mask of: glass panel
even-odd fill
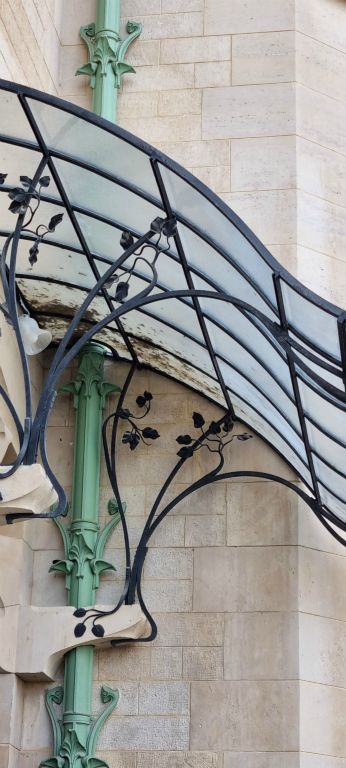
[[[304,362],[311,372],[312,379],[314,373],[325,381],[345,393],[345,389],[342,378],[334,375],[330,372],[318,365],[313,362],[302,354],[296,350],[294,350],[295,355]]]
[[[305,461],[306,455],[302,441],[290,425],[286,419],[256,388],[252,383],[248,381],[239,373],[219,359],[218,360],[221,372],[227,387],[244,398],[248,402],[261,413],[265,414],[267,419],[273,426],[298,452]]]
[[[268,372],[237,342],[219,329],[214,326],[208,321],[206,321],[207,328],[211,339],[214,351],[223,357],[244,374],[256,387],[260,394],[262,393],[268,396],[273,403],[278,407],[281,412],[285,413],[290,422],[296,429],[300,429],[299,421],[295,404],[289,399],[285,393]],[[290,388],[290,383],[287,379],[287,387]]]
[[[41,276],[48,280],[52,279],[56,279],[68,285],[68,283],[76,284],[90,289],[94,285],[95,281],[93,273],[84,254],[63,249],[56,245],[43,243],[40,245],[37,263],[33,266],[30,265],[28,259],[28,253],[33,241],[21,240],[18,251],[17,268],[17,272],[37,276]]]
[[[28,141],[36,145],[37,143],[20,103],[16,94],[0,90],[0,135],[12,137]]]
[[[163,166],[160,166],[166,189],[172,208],[218,244],[230,255],[232,259],[244,269],[272,302],[275,306],[276,300],[271,269],[245,237],[228,218],[211,203],[207,198],[176,174]]]
[[[7,173],[7,177],[5,183],[6,187],[21,186],[20,176],[25,175],[33,178],[42,159],[41,153],[37,151],[3,142],[0,142],[0,168],[2,173]],[[46,195],[59,197],[53,180],[51,179],[49,187],[42,190]],[[49,170],[46,168],[41,175],[50,175]],[[10,201],[7,198],[9,206]]]
[[[247,403],[236,393],[230,390],[235,411],[238,417],[257,432],[273,446],[281,455],[284,461],[288,461],[292,465],[307,484],[311,487],[312,485],[311,476],[309,470],[285,441],[268,423],[265,418],[261,416]]]
[[[276,316],[249,281],[244,277],[240,273],[228,260],[200,237],[179,222],[178,229],[188,264],[204,274],[206,279],[210,278],[219,289],[249,304],[265,314],[270,320],[277,321]],[[193,275],[194,282],[199,278]]]
[[[332,490],[338,496],[346,502],[346,478],[336,472],[328,466],[320,459],[313,454],[313,461],[316,472],[318,478],[324,486]]]
[[[311,447],[314,450],[323,458],[324,458],[337,469],[341,472],[344,473],[346,469],[346,443],[344,448],[322,432],[307,419],[306,420],[306,426]],[[346,440],[346,433],[344,436],[344,440]]]
[[[84,161],[111,174],[115,174],[158,198],[157,185],[151,169],[149,157],[130,143],[108,131],[62,110],[29,98],[29,103],[42,134],[48,146],[74,158]]]
[[[292,328],[298,331],[308,340],[315,344],[316,347],[339,359],[340,359],[340,350],[337,321],[336,317],[323,310],[322,308],[315,305],[290,287],[286,282],[281,279],[280,281],[287,319]]]
[[[181,331],[192,336],[199,341],[205,346],[205,341],[198,320],[195,309],[176,299],[167,299],[162,301],[149,304],[143,309],[148,313],[162,320],[163,323],[168,322]]]
[[[287,391],[292,392],[291,382],[287,362],[277,351],[259,329],[233,305],[216,299],[205,299],[201,298],[199,301],[201,307],[208,316],[214,318],[228,330],[239,340],[239,342],[255,353],[269,369],[273,371]],[[199,278],[195,278],[195,282],[196,288],[204,288],[205,286]]]
[[[110,181],[86,170],[63,161],[56,160],[55,165],[72,205],[85,209],[91,213],[95,212],[118,223],[125,229],[136,230],[143,234],[149,230],[151,222],[158,216],[162,216],[162,210],[153,205],[142,198]]]
[[[317,425],[321,425],[326,432],[343,442],[346,435],[346,415],[345,410],[338,407],[316,392],[298,376],[298,382],[301,399],[304,410],[307,416],[311,418]]]
[[[323,504],[340,519],[344,522],[346,522],[346,505],[334,496],[329,490],[325,488],[320,484],[319,487],[321,499]]]
[[[121,318],[122,323],[126,331],[130,334],[144,340],[149,344],[158,346],[189,362],[190,364],[202,369],[208,375],[215,377],[215,371],[207,351],[196,342],[189,339],[181,333],[165,326],[158,319],[145,316],[136,310],[134,310]],[[161,352],[157,351],[158,361],[160,358]]]

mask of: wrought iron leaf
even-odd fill
[[[193,456],[193,449],[190,447],[182,447],[177,453],[177,454],[180,458],[185,459],[189,458]]]
[[[212,434],[219,434],[221,431],[221,426],[218,422],[212,421],[209,426],[209,432]]]
[[[128,282],[118,282],[115,294],[115,299],[120,302],[127,298],[129,287]]]
[[[119,409],[117,412],[118,417],[124,419],[128,419],[131,415],[129,409]]]
[[[138,407],[142,408],[143,407],[153,399],[153,397],[151,393],[147,391],[144,391],[143,395],[139,395],[136,399],[136,403]]]
[[[131,450],[134,450],[138,445],[140,441],[140,437],[139,434],[135,432],[130,432],[128,431],[123,434],[122,441],[123,444],[127,444],[129,445]]]
[[[29,263],[30,263],[32,267],[37,261],[38,254],[39,252],[39,248],[37,242],[35,242],[31,247],[29,251]]]
[[[80,608],[75,610],[73,615],[78,618],[81,618],[85,616],[86,615],[86,611],[84,608]]]
[[[162,232],[163,227],[166,220],[161,217],[157,217],[152,221],[150,226],[152,231],[159,234]]]
[[[162,227],[162,231],[164,235],[168,238],[173,236],[176,234],[177,228],[177,222],[175,217],[171,217],[166,219]]]
[[[234,427],[234,423],[230,415],[228,414],[225,418],[223,422],[223,429],[226,433],[230,432],[233,428]]]
[[[23,203],[12,200],[14,201],[10,204],[9,209],[12,213],[25,213],[26,209],[26,207]]]
[[[104,627],[100,624],[95,624],[92,628],[92,633],[97,637],[103,637],[105,632]]]
[[[132,235],[129,231],[123,231],[121,235],[120,242],[121,247],[125,250],[134,244],[134,239]]]
[[[48,187],[50,183],[50,177],[48,176],[44,176],[40,178],[39,182],[42,188],[43,187]]]
[[[154,440],[160,437],[160,436],[157,430],[150,427],[147,427],[143,429],[142,434],[144,438]]]
[[[51,233],[55,231],[57,225],[60,224],[63,219],[63,214],[56,214],[51,218],[49,223],[48,225],[48,229]]]
[[[83,636],[86,630],[86,628],[85,624],[81,623],[78,623],[75,628],[74,631],[74,633],[76,637],[80,637]]]
[[[147,403],[153,399],[153,395],[148,391],[144,391],[144,395],[143,395]]]
[[[185,435],[180,435],[176,438],[176,442],[181,445],[187,445],[191,444],[192,440],[191,436],[187,434]]]
[[[7,177],[7,174],[5,173],[0,173],[0,185],[4,184],[5,181]]]
[[[21,177],[20,175],[20,180],[24,187],[29,187],[33,184],[33,180],[30,177],[23,175]]]
[[[194,427],[197,428],[201,428],[204,426],[205,422],[204,418],[203,417],[200,413],[196,412],[194,412],[193,415],[193,419]]]
[[[236,436],[237,438],[237,440],[244,441],[251,439],[253,437],[252,435],[247,433],[243,433]]]

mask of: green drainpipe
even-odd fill
[[[75,380],[60,388],[73,394],[76,417],[73,483],[69,528],[57,521],[64,543],[65,559],[54,563],[50,570],[64,573],[69,596],[69,604],[77,608],[95,605],[95,598],[101,571],[114,567],[103,559],[103,550],[109,535],[119,521],[119,515],[112,502],[108,507],[112,518],[101,533],[99,522],[99,490],[102,413],[107,395],[120,389],[104,381],[104,363],[105,349],[99,345],[90,344],[81,352],[79,368]],[[96,768],[107,764],[95,757],[96,740],[101,727],[118,702],[119,693],[105,686],[101,690],[102,701],[107,705],[97,720],[92,719],[92,699],[94,646],[83,646],[68,652],[65,656],[65,685],[46,690],[46,704],[52,722],[54,739],[54,756],[40,764],[52,768]],[[54,704],[63,704],[62,720],[58,720]]]
[[[122,76],[127,73],[134,73],[135,69],[124,61],[128,47],[141,34],[142,26],[139,22],[128,21],[126,29],[128,34],[122,41],[120,34],[120,0],[98,0],[96,22],[80,28],[80,36],[87,45],[89,56],[89,62],[78,69],[76,74],[90,76],[90,83],[93,93],[93,112],[115,123],[116,117],[117,93],[120,87]]]

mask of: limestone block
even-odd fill
[[[295,36],[294,32],[270,32],[257,34],[253,33],[249,35],[233,35],[232,40],[232,85],[239,85],[281,82],[289,82],[295,79],[295,59],[294,46]]]
[[[341,258],[337,258],[299,245],[297,247],[297,263],[298,267],[296,272],[298,279],[302,281],[306,286],[328,300],[334,302],[336,305],[343,306],[346,286],[345,261],[342,260],[344,254],[340,253]],[[298,201],[298,210],[299,208],[299,199]]]
[[[4,517],[8,514],[17,513],[32,513],[37,514],[48,511],[51,505],[57,501],[57,493],[53,488],[42,466],[38,464],[31,465],[20,465],[14,473],[5,479],[0,479],[0,516]]]
[[[17,765],[16,768],[37,768],[41,761],[46,759],[51,756],[51,747],[46,746],[44,749],[39,750],[29,749],[27,750],[21,749],[18,755]]]
[[[222,768],[223,762],[221,753],[209,752],[190,752],[177,751],[173,752],[163,752],[159,755],[152,752],[142,752],[137,754],[137,768]]]
[[[177,548],[171,549],[166,548],[162,549],[154,548],[156,549],[149,549],[144,566],[144,573],[145,579],[191,579],[193,575],[193,554],[192,550],[184,548],[184,549]]]
[[[226,491],[227,483],[219,482],[215,484],[207,486],[193,493],[180,502],[176,507],[172,509],[165,521],[164,525],[174,517],[182,515],[210,515],[211,510],[213,515],[224,515],[226,511]],[[165,496],[165,503],[171,500],[188,488],[187,484],[180,483],[173,484]],[[156,485],[147,487],[147,507],[150,508],[154,501],[161,487]],[[173,524],[179,526],[179,520],[174,519]]]
[[[150,550],[157,547],[174,547],[184,547],[184,519],[176,516],[171,517],[169,513],[158,527],[153,535],[150,539]],[[134,517],[128,519],[128,526],[130,546],[137,546],[144,526],[144,522],[143,517]],[[112,547],[123,548],[123,540],[120,528],[119,526],[113,535],[112,542]]]
[[[146,715],[187,715],[189,711],[190,691],[188,683],[178,682],[157,682],[153,683],[141,683],[139,687],[139,714]]]
[[[1,564],[0,577],[0,607],[6,607],[27,603],[30,597],[32,562],[32,552],[26,543],[20,539],[4,536],[0,536],[0,560]]]
[[[229,61],[223,61],[221,62],[204,62],[195,64],[195,88],[213,88],[231,85],[231,65]]]
[[[74,445],[74,428],[70,426],[68,427],[52,427],[47,432],[47,456],[54,456],[54,465],[57,476],[64,486],[72,486],[73,447]]]
[[[223,649],[219,648],[183,648],[183,678],[190,681],[201,680],[218,680],[223,678]]]
[[[120,646],[111,652],[107,651],[101,651],[99,655],[99,680],[140,681],[150,678],[150,647],[143,645],[136,645],[132,644],[128,646]]]
[[[284,243],[293,243],[296,239],[296,221],[297,211],[296,192],[292,189],[286,190],[271,190],[247,192],[234,192],[222,195],[223,198],[230,206],[245,222],[255,233],[260,240],[265,243],[273,242]]]
[[[346,688],[346,673],[345,669],[346,653],[346,624],[342,622],[308,614],[299,613],[299,635],[300,675],[302,679],[322,684]]]
[[[289,135],[295,131],[294,108],[294,86],[289,83],[274,83],[276,84],[237,86],[226,88],[211,88],[205,91],[202,108],[202,136],[206,139],[240,138],[254,136]]]
[[[198,167],[193,170],[195,176],[219,195],[220,194],[230,191],[230,166],[219,166],[212,167]]]
[[[21,747],[21,733],[23,710],[23,683],[13,674],[0,674],[0,743],[11,745],[17,748]]]
[[[133,118],[140,114],[143,116],[148,117],[157,115],[158,93],[156,92],[147,92],[144,99],[142,93],[129,93],[120,91],[119,94],[117,113],[120,119],[128,117]]]
[[[346,737],[344,725],[344,715],[346,704],[346,690],[328,685],[322,685],[301,681],[300,686],[300,706],[301,718],[300,735],[301,751],[306,752],[314,752],[334,757],[344,758],[346,753]]]
[[[37,757],[37,750],[42,750],[51,747],[52,736],[51,735],[49,718],[45,703],[44,692],[47,686],[47,684],[29,682],[27,681],[24,686],[24,704],[23,719],[22,742],[21,746],[25,750],[35,750]],[[31,763],[32,755],[29,754],[25,761]]]
[[[282,768],[301,768],[302,764],[298,753],[276,752],[250,752],[246,753],[234,752],[226,752],[224,755],[224,768],[276,768],[279,766]]]
[[[169,679],[167,680],[181,679],[182,675],[182,648],[163,648],[153,647],[151,650],[151,678],[154,679],[162,680]]]
[[[346,758],[339,758],[309,753],[311,754],[300,752],[300,768],[346,768]]]
[[[194,89],[186,89],[188,90],[170,91],[161,91],[158,96],[158,114],[163,116],[168,115],[200,114],[201,112],[202,92]]]
[[[297,682],[287,681],[263,681],[259,682],[243,681],[241,682],[196,682],[191,684],[191,749],[212,750],[259,751],[297,751],[299,743],[299,688]]]
[[[299,189],[318,196],[338,205],[346,206],[346,190],[345,185],[346,163],[346,157],[311,141],[308,141],[301,137],[297,137],[297,184]]]
[[[332,47],[340,50],[346,52],[346,46],[344,33],[346,18],[346,11],[344,3],[337,0],[332,0],[326,4],[324,0],[299,0],[296,4],[296,28],[306,35],[321,41]]]
[[[298,521],[297,517],[298,503],[298,498],[294,492],[278,483],[270,482],[264,483],[260,482],[248,483],[239,483],[229,484],[227,490],[227,545],[236,546],[288,545],[297,543],[298,534],[297,529]],[[311,515],[311,511],[305,507],[305,515]]]
[[[341,258],[344,262],[345,258],[346,236],[346,209],[317,197],[303,192],[298,192],[298,240],[301,246],[327,254],[335,258]]]
[[[160,0],[153,0],[148,8],[148,4],[147,0],[122,0],[122,4],[121,6],[123,15],[131,17],[139,15],[153,14],[160,13],[161,9],[160,4]]]
[[[20,754],[18,750],[11,746],[0,746],[0,768],[17,768],[18,763],[19,755]]]
[[[195,515],[187,516],[185,527],[185,545],[190,547],[209,546],[220,546],[225,544],[226,528],[226,520],[224,516],[219,515],[215,515],[208,517],[205,515]]]
[[[158,15],[152,13],[150,16],[144,17],[137,16],[135,20],[143,23],[143,30],[141,34],[141,40],[149,39],[150,40],[156,39],[190,37],[199,36],[203,35],[203,12],[198,12],[170,13]]]
[[[300,548],[299,557],[299,609],[303,612],[346,621],[346,597],[344,588],[346,572],[346,563],[345,558],[331,554],[306,548]]]
[[[66,591],[64,577],[58,572],[48,573],[50,566],[54,560],[59,560],[64,558],[61,539],[58,543],[59,549],[55,550],[49,549],[45,549],[34,551],[33,563],[32,588],[31,600],[33,605],[45,607],[50,606],[52,607],[66,604]]]
[[[346,154],[346,138],[344,128],[346,116],[346,104],[316,91],[297,84],[296,88],[297,130],[297,134],[342,154]]]
[[[175,63],[229,61],[231,57],[231,37],[224,35],[219,36],[186,38],[167,40],[163,40],[161,44],[160,59],[163,64]]]
[[[239,611],[287,611],[296,609],[297,565],[297,553],[293,547],[240,547],[196,548],[194,560],[194,579],[193,610],[198,611],[224,611],[228,612]]]
[[[237,680],[294,679],[299,677],[299,668],[298,617],[297,613],[289,613],[272,612],[268,613],[254,613],[230,614],[225,617],[225,679]]]
[[[295,37],[296,43],[296,63],[297,81],[308,87],[318,91],[336,99],[343,100],[345,85],[343,75],[346,59],[346,51],[342,52],[306,35],[302,35],[297,32]]]
[[[77,639],[74,634],[76,620],[73,607],[41,608],[30,606],[21,606],[5,610],[0,619],[0,643],[1,653],[5,656],[7,645],[10,641],[13,647],[13,614],[15,610],[18,614],[17,643],[15,658],[11,660],[13,666],[7,670],[27,679],[55,679],[59,665],[65,653],[70,649],[84,645],[105,646],[114,638],[138,638],[149,634],[150,630],[147,620],[138,605],[122,606],[116,614],[105,616],[100,619],[105,630],[104,638],[95,638],[91,631],[91,622],[87,623],[87,628],[85,634]],[[1,659],[0,666],[5,668]]]
[[[99,758],[105,761],[110,768],[136,768],[136,754],[133,752],[121,752],[117,750],[105,751],[98,751]]]
[[[203,613],[183,614],[176,613],[154,615],[158,626],[158,635],[153,644],[163,646],[198,646],[222,646],[224,633],[224,616],[221,614],[213,613],[207,614]]]
[[[138,715],[138,684],[135,682],[127,682],[123,681],[119,682],[119,685],[113,680],[109,682],[103,680],[102,683],[108,685],[114,689],[120,688],[121,692],[119,702],[117,705],[117,715],[122,716]],[[93,690],[92,712],[93,716],[97,715],[103,710],[104,706],[102,703],[100,693],[101,689],[100,686],[94,685]],[[107,651],[112,655],[117,654],[117,648]]]
[[[162,0],[161,7],[162,13],[184,12],[199,11],[204,11],[204,0]]]
[[[296,140],[294,136],[278,136],[273,137],[232,139],[231,144],[231,191],[243,191],[273,189],[285,189],[296,186]]]
[[[229,141],[225,140],[220,140],[212,141],[205,140],[201,141],[188,141],[183,143],[177,142],[169,142],[163,141],[160,145],[161,150],[181,164],[186,167],[194,168],[202,165],[213,166],[221,165],[226,167],[229,163]]]
[[[131,62],[131,66],[136,67],[146,65],[157,65],[159,62],[159,57],[160,45],[159,41],[153,40],[149,40],[143,41],[139,38],[136,39],[131,47],[129,57]]]
[[[275,0],[265,0],[260,4],[255,0],[249,0],[245,3],[241,0],[206,0],[205,21],[204,31],[206,35],[231,34],[250,32],[266,32],[264,31],[294,29],[294,4],[293,0],[282,3]]]
[[[112,717],[107,721],[99,738],[100,748],[107,749],[142,750],[180,750],[187,749],[189,745],[189,722],[187,717],[168,716],[164,717],[154,716],[140,716],[138,717]]]
[[[303,501],[298,499],[299,543],[301,546],[324,551],[344,557],[346,557],[346,551],[344,546],[336,541],[320,523],[314,514],[309,514]]]
[[[188,580],[162,580],[144,579],[142,585],[142,592],[144,600],[150,612],[156,611],[179,612],[184,612],[192,610],[192,581]]]

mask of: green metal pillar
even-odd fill
[[[88,75],[90,79],[90,85],[93,91],[93,112],[115,123],[116,117],[117,93],[121,83],[122,76],[126,73],[135,73],[134,68],[125,62],[125,55],[130,44],[140,35],[142,28],[140,23],[131,21],[127,23],[127,36],[122,40],[120,34],[120,0],[98,0],[96,22],[80,28],[81,37],[88,47],[89,57],[88,63],[78,69],[76,74]]]
[[[57,521],[64,543],[65,559],[54,563],[50,570],[64,573],[69,596],[69,604],[77,608],[95,605],[95,598],[101,572],[113,566],[103,559],[103,551],[107,538],[119,520],[119,515],[115,515],[101,533],[99,522],[99,491],[102,413],[107,394],[120,389],[104,381],[104,364],[105,348],[91,343],[81,353],[79,368],[75,380],[63,386],[62,390],[73,393],[76,416],[73,484],[69,528]],[[92,759],[92,768],[106,765],[94,756],[98,732],[112,709],[116,706],[119,697],[118,692],[103,686],[101,693],[102,701],[108,705],[97,721],[92,721],[93,646],[77,647],[65,655],[65,677],[64,688],[49,689],[46,693],[46,703],[52,721],[54,737],[54,757],[40,764],[54,768],[84,768]],[[57,720],[53,704],[63,703],[63,716],[61,722]]]

